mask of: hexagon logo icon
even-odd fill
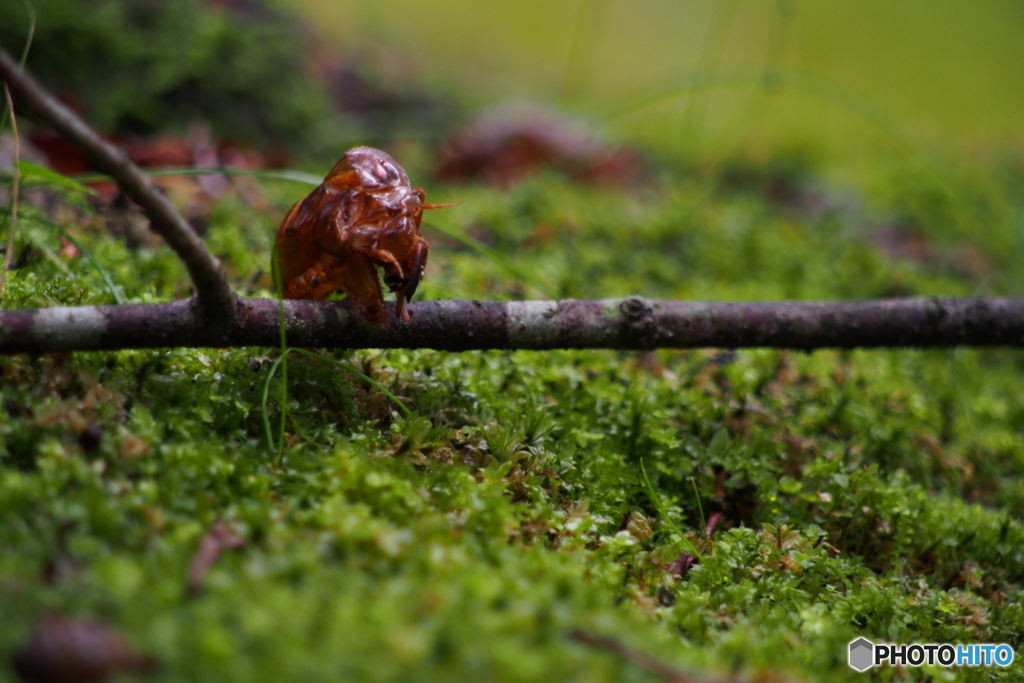
[[[848,663],[850,667],[860,672],[864,672],[873,666],[873,653],[874,647],[873,643],[865,638],[861,637],[849,643]]]

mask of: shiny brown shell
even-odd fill
[[[424,204],[424,190],[412,186],[406,173],[392,157],[383,151],[368,147],[357,147],[349,150],[327,175],[322,183],[289,211],[278,231],[275,248],[276,265],[285,298],[322,300],[335,291],[345,292],[371,321],[381,323],[387,319],[383,306],[383,294],[375,268],[383,268],[385,285],[396,294],[396,315],[406,322],[410,319],[405,304],[413,295],[422,276],[429,248],[420,231],[423,210],[435,207]]]

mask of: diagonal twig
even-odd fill
[[[0,354],[140,348],[277,346],[280,340],[279,306],[283,309],[289,344],[298,347],[331,348],[424,348],[454,351],[485,349],[601,349],[644,350],[658,348],[761,347],[800,349],[843,348],[990,346],[1024,347],[1024,299],[995,298],[987,299],[921,298],[834,302],[714,302],[649,300],[631,296],[624,299],[502,302],[449,300],[415,302],[409,305],[410,323],[395,319],[393,304],[387,304],[388,323],[370,324],[351,302],[257,299],[239,298],[237,321],[225,332],[216,334],[190,302],[69,307],[0,311]]]
[[[602,651],[612,653],[669,683],[750,683],[752,679],[746,676],[734,673],[730,674],[716,674],[685,671],[674,668],[644,652],[631,648],[618,639],[579,629],[574,629],[567,634],[570,639]],[[781,682],[785,680],[779,675],[770,675],[770,679],[763,675],[752,680],[766,679]]]
[[[139,206],[150,220],[153,229],[164,238],[185,264],[192,279],[205,323],[221,330],[226,329],[235,318],[236,299],[217,260],[206,248],[202,241],[165,195],[130,160],[125,151],[107,142],[81,119],[47,92],[7,51],[0,47],[0,75],[21,104],[30,110],[55,131],[78,148],[95,169],[112,177],[124,193]]]
[[[586,631],[576,629],[568,632],[568,638],[600,650],[613,653],[634,665],[670,683],[708,683],[719,680],[707,676],[678,670],[645,653],[630,648],[617,639],[596,634]],[[734,680],[729,678],[721,680],[728,681]]]

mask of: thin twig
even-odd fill
[[[5,83],[4,90],[12,128],[14,151],[12,177],[12,183],[9,226],[6,250],[0,272],[0,301],[2,301],[6,275],[10,267],[15,247],[15,241],[18,213],[20,172],[19,168],[20,160],[20,141],[16,115],[9,87]]]
[[[713,680],[706,677],[680,671],[671,667],[647,654],[627,647],[620,641],[614,638],[603,636],[577,629],[569,632],[569,638],[581,643],[604,651],[611,652],[634,665],[671,683],[695,683]]]
[[[409,305],[410,323],[394,318],[394,306],[387,304],[388,323],[370,324],[351,302],[290,300],[279,303],[285,313],[288,346],[318,348],[424,348],[454,351],[481,349],[615,349],[771,347],[797,349],[842,348],[990,346],[1024,347],[1024,299],[920,298],[838,302],[769,302],[737,303],[628,299],[499,302],[455,300],[417,301]],[[57,307],[0,312],[0,354],[138,348],[278,346],[280,339],[278,300],[239,298],[237,323],[224,333],[215,331],[189,301],[117,306]]]
[[[78,148],[95,169],[112,177],[124,193],[139,206],[150,220],[153,229],[164,238],[185,264],[193,281],[205,324],[224,334],[235,319],[236,299],[217,261],[167,197],[156,188],[150,179],[131,162],[125,151],[107,142],[81,119],[47,92],[31,75],[24,71],[7,51],[0,47],[0,78],[4,79],[21,103],[59,134]]]
[[[244,548],[246,541],[226,524],[221,520],[215,520],[201,542],[189,566],[187,586],[188,593],[193,596],[197,595],[202,592],[208,572],[216,563],[225,550],[236,550]]]
[[[578,629],[574,629],[567,634],[570,639],[603,651],[612,653],[640,668],[670,683],[746,683],[750,679],[736,674],[718,675],[683,671],[672,667],[649,655],[626,645],[618,639]]]

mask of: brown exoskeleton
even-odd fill
[[[376,267],[383,267],[385,285],[396,294],[396,315],[406,322],[410,319],[405,303],[412,297],[423,274],[429,247],[419,231],[423,210],[448,206],[423,204],[425,196],[422,188],[412,187],[405,171],[389,154],[370,147],[357,147],[349,150],[327,175],[322,184],[293,207],[283,221],[276,238],[276,257],[284,298],[322,300],[335,291],[343,291],[356,303],[369,320],[379,323],[387,321]]]

